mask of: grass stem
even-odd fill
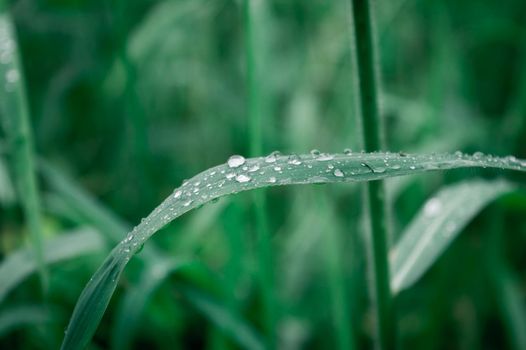
[[[396,349],[396,327],[393,301],[389,286],[389,268],[387,256],[387,243],[388,235],[386,222],[387,218],[385,200],[384,182],[371,182],[366,185],[366,194],[368,225],[370,233],[370,250],[368,262],[372,275],[372,293],[377,330],[377,341],[380,349]],[[374,38],[371,0],[353,0],[352,4],[354,32],[356,39],[356,49],[359,83],[359,93],[364,149],[369,152],[382,150],[384,141],[382,120],[378,105],[378,92],[376,66],[376,56]]]
[[[14,26],[9,14],[4,6],[0,3],[0,41],[2,45],[0,52],[3,61],[0,65],[0,75],[2,79],[2,88],[0,104],[1,119],[8,138],[14,176],[18,193],[30,235],[30,240],[33,247],[42,287],[45,295],[47,288],[48,273],[43,259],[41,207],[34,162],[34,147],[30,124],[30,113],[25,88],[23,74],[19,56]]]

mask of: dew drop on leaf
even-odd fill
[[[340,177],[344,177],[344,173],[339,169],[335,169],[333,173],[335,175],[333,176]]]
[[[242,174],[239,175],[235,177],[237,178],[235,178],[237,182],[241,183],[245,183],[250,181],[252,179],[249,176]]]
[[[243,156],[237,155],[233,155],[228,159],[227,163],[230,168],[236,168],[244,164],[246,160],[245,159]]]

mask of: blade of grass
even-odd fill
[[[24,84],[24,80],[18,50],[14,26],[9,15],[0,2],[0,79],[2,87],[0,93],[0,112],[4,128],[9,141],[11,160],[19,199],[22,205],[30,236],[31,242],[37,263],[42,289],[46,293],[48,276],[43,256],[42,237],[42,225],[40,201],[34,163],[34,148],[30,125],[29,108]]]
[[[504,223],[503,210],[499,207],[492,210],[487,218],[487,226],[486,251],[485,258],[490,281],[494,294],[495,299],[499,310],[510,348],[515,350],[526,349],[526,334],[524,331],[526,328],[526,311],[521,293],[520,283],[506,260],[504,241],[505,236],[503,231]]]
[[[432,198],[428,200],[402,235],[400,239],[390,252],[391,270],[392,275],[391,284],[392,292],[396,294],[412,285],[428,270],[465,226],[488,204],[499,197],[514,190],[515,186],[508,182],[500,180],[494,181],[471,180],[444,188]]]
[[[331,229],[327,230],[324,239],[326,265],[330,289],[331,297],[332,317],[335,329],[335,335],[337,339],[338,348],[342,350],[349,350],[355,348],[353,336],[353,329],[350,315],[349,294],[346,285],[344,257],[342,256],[343,246],[341,231],[335,229],[336,225],[333,224]],[[330,227],[336,220],[333,213],[329,211],[327,200],[324,195],[319,195],[317,201],[319,213],[327,213],[326,218],[326,225],[323,227]]]
[[[265,30],[266,1],[259,1],[243,0],[245,34],[246,68],[247,79],[250,155],[255,156],[262,154],[263,142],[263,115],[268,111],[268,95],[265,88],[264,77],[265,68],[264,64],[266,51],[263,45],[265,38],[263,34]],[[260,283],[264,308],[266,333],[268,337],[268,348],[274,348],[276,340],[277,304],[274,292],[275,288],[271,235],[269,231],[266,209],[266,196],[264,191],[258,191],[254,193],[255,223],[258,244],[257,249],[258,254]]]
[[[384,179],[389,177],[414,174],[430,171],[472,167],[481,167],[513,170],[526,172],[526,161],[517,159],[513,157],[501,158],[491,156],[455,154],[416,155],[390,153],[324,154],[299,155],[292,164],[290,156],[278,156],[274,154],[265,157],[246,159],[240,156],[231,157],[227,163],[208,169],[185,182],[178,188],[116,246],[93,276],[81,294],[74,310],[61,349],[81,349],[89,343],[103,315],[116,286],[121,273],[128,262],[154,233],[176,218],[195,208],[222,196],[264,187],[285,185],[368,181]]]
[[[389,268],[387,255],[389,234],[388,235],[387,210],[384,183],[380,181],[366,184],[366,215],[369,234],[368,264],[371,276],[373,307],[376,325],[376,340],[380,349],[395,349],[397,344],[395,308],[389,286]],[[384,128],[378,105],[378,94],[377,59],[374,39],[372,0],[352,0],[353,21],[356,46],[356,53],[359,81],[359,93],[364,149],[368,152],[380,151],[384,146]]]
[[[52,319],[51,314],[47,308],[39,305],[20,305],[5,309],[0,312],[0,337],[17,328],[27,325],[36,325],[48,322]]]
[[[43,246],[43,258],[46,264],[50,264],[92,253],[99,252],[104,249],[104,241],[100,234],[92,229],[84,228],[69,232],[64,233],[52,239],[44,241]],[[0,303],[4,300],[8,293],[37,269],[38,265],[30,250],[24,248],[8,255],[0,266]]]

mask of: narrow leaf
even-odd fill
[[[104,248],[104,243],[102,238],[99,233],[91,229],[84,228],[71,232],[64,233],[52,239],[45,241],[43,245],[44,261],[49,264],[100,251]],[[31,250],[26,247],[7,256],[0,266],[0,304],[9,292],[37,269],[37,264]]]
[[[207,170],[185,182],[178,188],[118,244],[89,282],[80,296],[68,326],[62,349],[81,349],[88,344],[101,319],[118,282],[118,278],[127,263],[151,236],[174,219],[193,209],[222,196],[264,187],[285,185],[369,181],[430,171],[472,167],[483,167],[526,171],[526,162],[512,157],[503,158],[479,155],[472,156],[461,154],[412,155],[393,153],[323,154],[314,151],[312,155],[284,156],[273,154],[266,157],[245,159],[239,156],[232,156],[227,163]]]
[[[487,205],[500,196],[513,190],[514,186],[508,182],[502,180],[494,181],[472,180],[449,186],[443,189],[435,196],[427,201],[423,207],[413,220],[390,253],[391,267],[391,289],[395,294],[409,287],[419,279],[440,256],[454,239],[471,220],[475,216]]]

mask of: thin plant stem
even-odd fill
[[[396,349],[396,326],[394,305],[389,284],[390,279],[387,252],[388,233],[384,183],[380,181],[366,183],[366,194],[365,198],[369,233],[370,233],[368,263],[372,279],[372,294],[376,326],[377,344],[380,349]],[[359,95],[364,149],[368,152],[378,151],[383,148],[384,142],[383,124],[378,105],[378,80],[376,68],[376,55],[373,28],[373,17],[371,0],[352,0],[353,22],[356,44],[356,52],[359,82]]]
[[[243,8],[245,35],[246,61],[246,78],[248,98],[249,140],[250,138],[249,152],[252,157],[261,155],[263,147],[263,114],[266,107],[267,100],[262,88],[264,84],[262,76],[262,55],[266,54],[261,48],[261,38],[258,34],[262,33],[262,22],[261,18],[264,14],[263,8],[257,8],[252,0],[244,0]],[[267,223],[266,196],[264,191],[256,191],[253,195],[254,200],[257,237],[257,246],[260,282],[265,313],[264,320],[266,331],[268,337],[267,344],[268,348],[275,348],[275,329],[277,308],[274,292],[274,279],[271,237]],[[264,2],[259,2],[259,7],[265,6]]]
[[[21,203],[38,267],[42,290],[46,293],[48,282],[48,275],[43,256],[43,249],[41,207],[34,161],[34,146],[30,123],[30,113],[26,93],[23,74],[19,56],[15,31],[11,18],[2,1],[0,5],[0,40],[2,44],[0,51],[2,58],[0,65],[0,73],[2,77],[3,89],[1,93],[0,108],[1,118],[9,143],[12,160],[13,171],[18,193]]]

